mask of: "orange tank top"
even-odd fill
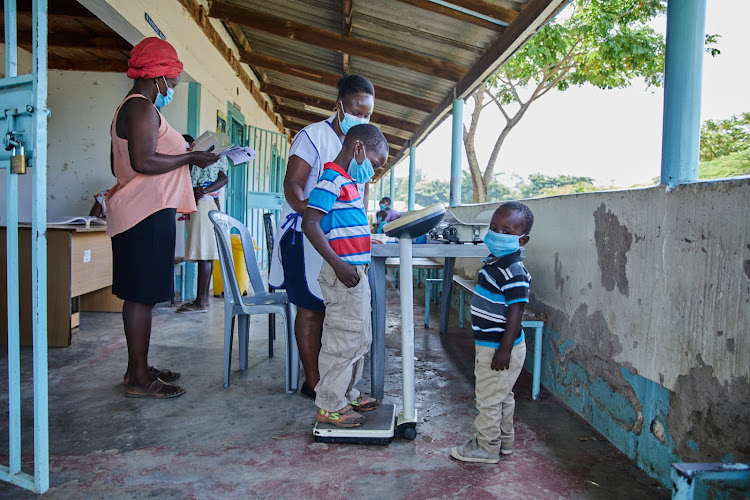
[[[118,137],[116,133],[116,124],[119,113],[124,103],[134,97],[147,98],[139,94],[134,94],[127,97],[116,110],[111,127],[111,135],[113,159],[113,170],[118,182],[109,192],[106,199],[107,209],[107,235],[113,236],[126,231],[157,211],[167,208],[174,208],[181,213],[193,213],[196,209],[188,164],[164,174],[148,175],[135,172],[131,166],[127,140]],[[157,142],[156,153],[168,155],[177,155],[186,153],[186,143],[181,134],[169,125],[159,111],[160,123]]]

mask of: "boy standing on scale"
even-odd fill
[[[325,164],[324,171],[310,195],[302,223],[302,230],[312,245],[324,259],[319,278],[326,311],[322,335],[322,343],[319,359],[320,380],[316,386],[316,421],[342,427],[355,427],[363,424],[366,418],[358,412],[372,411],[379,406],[379,401],[361,395],[354,385],[361,379],[365,353],[369,350],[372,338],[370,287],[367,275],[370,259],[371,237],[363,199],[364,185],[387,160],[388,150],[387,140],[376,126],[368,124],[353,126],[347,133],[340,152],[333,162]]]

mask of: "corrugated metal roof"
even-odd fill
[[[361,74],[372,81],[376,89],[376,107],[372,120],[388,135],[390,143],[400,147],[408,138],[415,146],[443,118],[452,105],[453,95],[464,98],[492,72],[509,58],[513,52],[566,4],[568,0],[485,0],[481,1],[381,0],[214,0],[209,10],[209,16],[240,25],[251,52],[241,50],[241,59],[254,67],[262,82],[261,90],[269,94],[291,132],[327,113],[336,99],[335,81],[347,72]],[[404,157],[405,151],[395,151],[397,161]]]

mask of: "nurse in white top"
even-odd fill
[[[370,81],[359,75],[348,75],[337,82],[338,93],[335,112],[329,119],[309,125],[300,131],[295,137],[289,151],[289,157],[284,184],[285,202],[283,206],[269,273],[269,283],[272,287],[285,289],[291,302],[297,306],[295,334],[306,379],[300,391],[308,397],[315,397],[314,389],[319,380],[318,363],[325,310],[318,281],[318,277],[323,260],[301,231],[301,221],[310,193],[316,185],[326,163],[333,161],[340,151],[345,134],[352,126],[369,122],[374,106],[374,89]],[[366,207],[368,193],[366,184],[358,186]]]

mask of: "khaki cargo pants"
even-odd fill
[[[355,266],[360,279],[356,287],[348,288],[339,281],[330,265],[324,261],[318,279],[326,308],[322,334],[322,345],[319,357],[319,366],[320,380],[316,386],[316,405],[328,411],[336,411],[343,408],[361,395],[355,386],[362,376],[364,356],[370,347],[372,338],[371,305],[370,285],[367,276],[368,265]]]
[[[497,371],[491,369],[491,362],[496,350],[495,348],[475,344],[476,405],[479,413],[475,420],[476,436],[479,445],[491,454],[498,454],[502,445],[513,449],[514,439],[513,420],[515,404],[513,387],[519,376],[526,356],[526,345],[524,341],[512,348],[509,369]]]

